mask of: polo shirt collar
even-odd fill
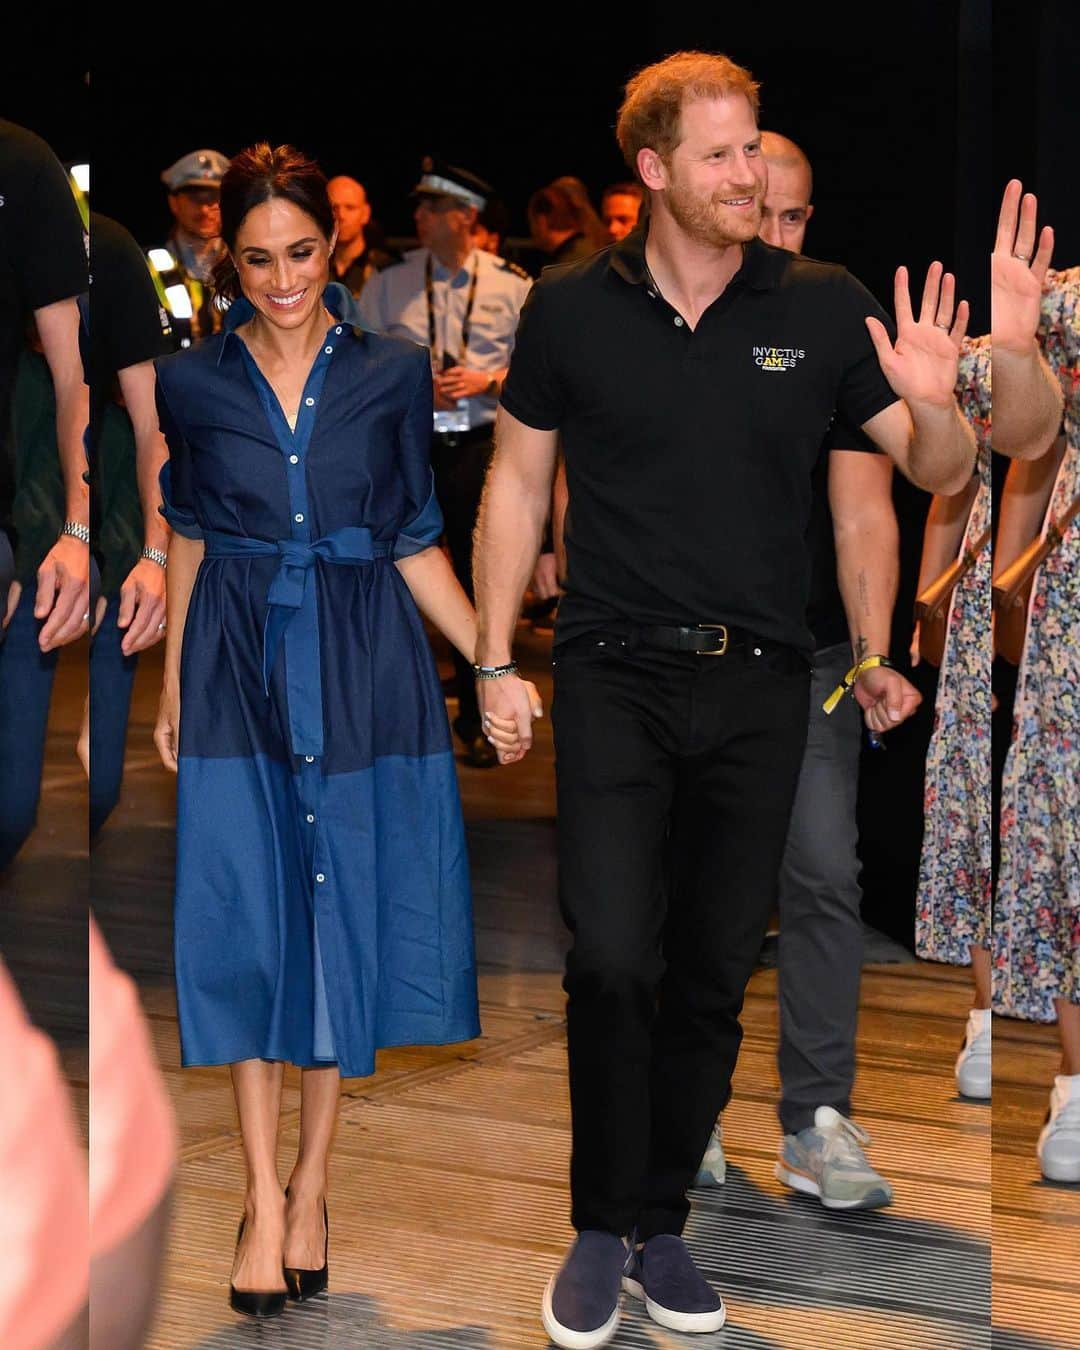
[[[359,305],[349,290],[339,282],[330,282],[323,293],[322,303],[334,317],[355,330],[363,328]],[[220,346],[216,364],[220,365],[223,355],[229,347],[241,340],[235,330],[249,320],[255,313],[255,307],[242,295],[231,303],[223,318],[223,339]]]
[[[754,290],[770,291],[778,282],[783,268],[784,251],[774,248],[755,237],[744,246],[743,261],[732,280],[743,284]],[[609,267],[631,285],[645,284],[649,279],[645,259],[646,228],[640,228],[633,231],[623,240],[613,246],[609,256]]]

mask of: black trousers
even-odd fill
[[[742,1033],[738,1019],[773,901],[807,729],[809,665],[787,648],[762,647],[762,657],[735,650],[722,658],[651,651],[592,634],[556,649],[553,717],[557,762],[560,904],[573,938],[565,972],[573,1139],[571,1183],[573,1226],[625,1235],[637,1225],[639,1241],[659,1233],[680,1233],[690,1209],[686,1197],[717,1114],[726,1105]]]
[[[492,433],[490,428],[457,436],[433,435],[431,457],[436,495],[443,513],[445,536],[455,574],[472,602],[474,598],[472,570],[472,539],[485,478],[493,451]],[[458,732],[466,741],[479,734],[481,728],[473,666],[454,648],[456,694],[459,701]]]

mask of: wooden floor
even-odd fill
[[[374,1078],[347,1081],[332,1166],[330,1294],[265,1326],[238,1319],[227,1308],[227,1281],[243,1185],[241,1156],[226,1070],[180,1069],[170,955],[173,792],[149,741],[159,668],[145,659],[137,682],[123,799],[93,854],[93,902],[117,959],[137,977],[180,1124],[182,1147],[167,1273],[151,1347],[385,1347],[480,1350],[547,1345],[537,1314],[541,1292],[572,1236],[567,1219],[568,1115],[561,965],[565,939],[554,906],[552,755],[549,724],[539,723],[537,749],[527,764],[494,772],[460,769],[475,884],[483,1038],[462,1047],[381,1052]],[[911,962],[867,967],[863,989],[855,1113],[874,1138],[870,1156],[896,1186],[891,1209],[871,1215],[833,1215],[775,1181],[775,971],[760,969],[749,989],[734,1099],[724,1119],[730,1178],[722,1190],[695,1193],[688,1238],[730,1307],[725,1331],[692,1339],[663,1331],[629,1307],[616,1347],[990,1347],[991,1230],[993,1234],[993,1345],[1029,1349],[1080,1344],[1080,1190],[1040,1182],[1033,1152],[1055,1066],[1053,1029],[999,1023],[991,1190],[991,1110],[956,1098],[952,1068],[970,995],[965,972]],[[71,865],[79,785],[68,759],[71,689],[58,704],[41,830],[3,882],[0,946],[16,945],[15,973],[43,980],[38,1019],[69,1024],[64,1057],[85,1109],[85,1058],[69,1008],[71,971],[54,977],[21,933],[20,914],[42,940],[53,922],[38,885],[80,894]],[[290,1072],[284,1097],[280,1163],[285,1176],[297,1143],[297,1083]],[[543,671],[543,641],[526,642],[535,669]]]

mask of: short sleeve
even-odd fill
[[[20,198],[8,192],[8,209],[17,211],[13,241],[16,249],[15,268],[27,307],[34,310],[84,294],[88,285],[86,238],[79,210],[62,166],[45,143],[33,136],[33,148],[26,164],[27,180]]]
[[[552,356],[557,347],[554,341],[551,288],[542,280],[533,285],[523,305],[517,328],[508,375],[503,387],[500,401],[511,415],[526,425],[538,430],[554,430],[564,421],[565,397]]]
[[[827,452],[836,451],[845,451],[878,454],[884,453],[878,445],[857,426],[852,426],[845,419],[836,417],[831,424],[827,433],[824,448]]]
[[[899,399],[881,369],[865,320],[869,315],[878,318],[888,331],[891,340],[895,342],[896,332],[893,321],[869,291],[852,275],[842,272],[833,304],[833,327],[830,336],[840,356],[841,370],[837,398],[837,411],[841,420],[850,426],[859,427]]]
[[[1047,273],[1042,301],[1039,337],[1048,362],[1062,384],[1068,401],[1077,382],[1077,375],[1080,370],[1080,266],[1063,271],[1051,271]]]
[[[155,394],[160,428],[169,448],[169,458],[163,465],[159,475],[159,482],[163,504],[159,509],[173,530],[189,539],[202,539],[202,532],[194,513],[194,497],[191,479],[191,460],[189,448],[165,395],[159,368],[157,375]]]
[[[91,217],[91,261],[94,280],[91,307],[90,343],[94,372],[100,378],[166,354],[171,347],[164,334],[158,297],[145,258],[130,233],[117,223],[95,213]]]
[[[418,349],[417,372],[407,410],[401,424],[399,442],[399,463],[405,489],[408,517],[399,529],[394,549],[394,560],[417,554],[437,543],[443,531],[443,518],[434,487],[433,475],[430,464],[430,449],[433,419],[433,393],[430,365],[426,349]]]

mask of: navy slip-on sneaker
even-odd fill
[[[634,1297],[644,1301],[650,1318],[662,1327],[681,1332],[708,1332],[720,1329],[727,1318],[724,1302],[698,1271],[683,1240],[675,1235],[660,1234],[646,1241],[642,1250],[633,1252],[623,1278],[623,1288]]]
[[[607,1232],[587,1230],[579,1234],[559,1271],[550,1280],[543,1296],[542,1317],[544,1329],[555,1345],[567,1350],[593,1350],[607,1344],[614,1336],[620,1321],[619,1302],[622,1276],[627,1263],[627,1249],[622,1239]]]

